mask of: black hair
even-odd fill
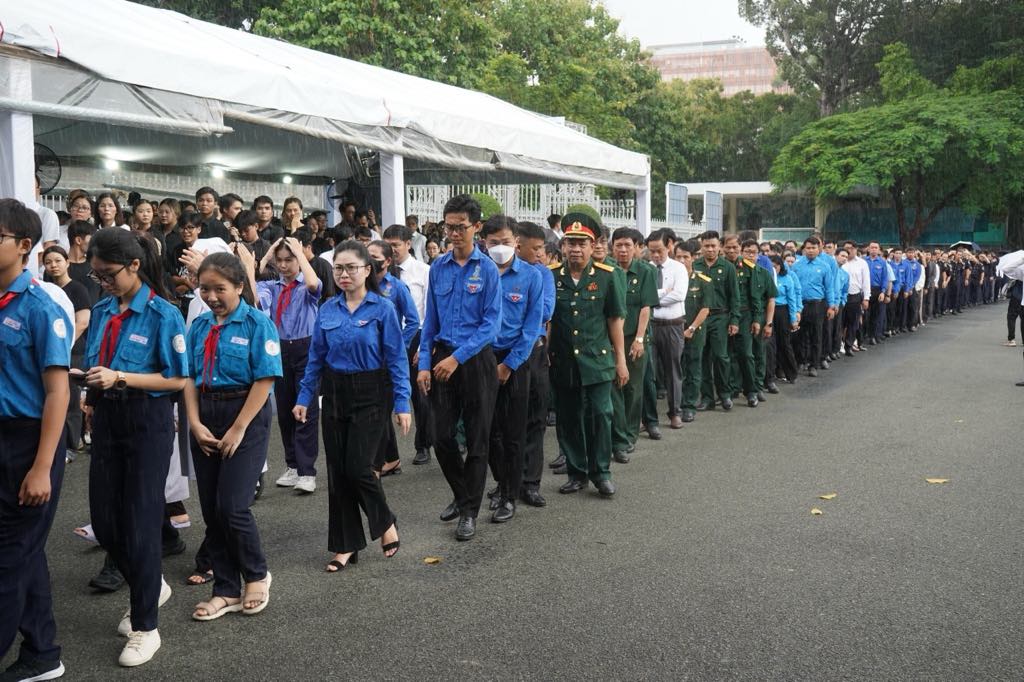
[[[67,231],[67,236],[69,244],[74,244],[74,239],[93,235],[97,231],[97,227],[88,221],[82,220],[78,220],[69,223]]]
[[[42,257],[44,261],[46,256],[51,253],[56,253],[62,256],[66,260],[68,260],[68,254],[66,250],[60,245],[54,244],[44,249],[42,253]]]
[[[134,260],[139,260],[140,264],[137,276],[158,295],[169,300],[170,296],[164,286],[162,260],[158,252],[155,240],[147,234],[119,229],[100,229],[90,241],[86,259],[98,258],[111,264],[128,265]]]
[[[364,209],[358,209],[354,215],[354,219],[357,220],[360,218],[365,217],[369,220],[369,212]]]
[[[335,242],[339,244],[344,241],[351,240],[354,236],[353,231],[351,227],[343,222],[340,222],[331,229],[333,230]]]
[[[82,189],[73,189],[68,195],[66,201],[66,208],[70,211],[76,201],[84,198],[89,204],[91,211],[93,207],[93,202],[89,193]]]
[[[672,232],[666,228],[663,229],[657,230],[647,235],[645,243],[649,244],[654,241],[658,241],[668,248],[670,241],[675,241],[674,234],[667,234]]]
[[[258,219],[255,211],[246,209],[239,212],[234,221],[235,226],[238,230],[242,230],[252,225],[258,224]]]
[[[185,211],[178,216],[177,227],[181,229],[188,225],[202,228],[203,224],[203,219],[200,213],[193,211]]]
[[[211,187],[205,186],[198,189],[195,193],[195,200],[198,201],[200,197],[204,195],[209,194],[213,196],[215,202],[219,202],[219,194]]]
[[[782,256],[773,253],[768,257],[774,265],[780,265],[780,270],[778,274],[781,276],[786,275],[788,271],[784,258]]]
[[[64,210],[57,210],[56,213],[60,225],[66,224],[70,219],[70,213]]]
[[[272,199],[268,196],[264,195],[260,195],[255,198],[251,207],[253,211],[261,204],[269,204],[273,210],[274,204]]]
[[[119,202],[115,195],[109,192],[105,192],[98,195],[94,203],[94,218],[98,227],[103,227],[99,215],[99,205],[103,199],[108,198],[112,201],[115,207],[114,226],[119,226],[125,223],[123,212]]]
[[[542,227],[533,222],[523,221],[524,222],[517,222],[518,234],[521,239],[536,239],[545,240],[546,236]]]
[[[410,222],[408,221],[413,221],[414,223],[418,225],[419,223],[419,219],[418,215],[414,214],[408,214],[405,219],[406,223]]]
[[[643,234],[634,228],[622,227],[617,229],[613,232],[611,240],[613,244],[620,239],[629,239],[636,245],[644,243]]]
[[[311,232],[307,228],[303,227],[295,230],[290,236],[298,241],[303,247],[310,246],[314,240]]]
[[[401,270],[395,261],[394,251],[391,245],[385,241],[381,240],[373,240],[366,248],[375,246],[381,249],[381,253],[385,259],[392,263],[388,270],[388,274],[390,274],[394,277],[400,277]],[[375,274],[379,273],[376,262],[373,262]]]
[[[460,213],[466,213],[470,223],[475,224],[480,222],[482,211],[480,205],[474,198],[467,194],[461,194],[451,198],[445,205],[442,212],[443,218],[449,214]]]
[[[507,229],[511,231],[513,235],[517,235],[516,221],[510,217],[501,214],[497,214],[488,218],[484,223],[479,233],[481,238],[485,238],[490,235],[501,231]]]
[[[176,199],[172,198],[165,198],[159,202],[159,207],[167,206],[171,208],[175,215],[180,215],[182,212],[182,206]]]
[[[361,226],[357,225],[353,230],[353,238],[357,239],[361,237],[366,238],[372,238],[373,231],[367,226]]]
[[[554,214],[554,213],[548,216],[547,220],[550,229],[554,229],[560,225],[562,218],[561,214]]]
[[[36,211],[28,208],[20,201],[13,199],[0,199],[0,225],[12,234],[17,240],[30,239],[33,248],[40,241],[42,234],[42,226],[40,217]],[[25,253],[24,262],[26,262],[29,254]]]
[[[412,230],[405,225],[393,224],[388,227],[384,230],[382,235],[384,239],[398,239],[404,242],[410,242],[412,238]]]
[[[195,212],[197,211],[197,207],[194,201],[184,200],[179,203],[180,212],[185,212],[190,211]]]
[[[701,245],[700,240],[695,238],[695,239],[686,240],[685,245],[686,250],[690,252],[693,256],[697,256],[701,250]]]
[[[759,248],[757,241],[753,239],[743,239],[741,242],[741,249],[744,249],[752,245]]]
[[[197,280],[205,271],[212,270],[234,285],[242,287],[242,298],[250,305],[255,305],[255,296],[250,286],[248,275],[240,259],[235,254],[224,252],[219,252],[206,256],[197,270]]]
[[[241,197],[233,193],[227,193],[218,198],[218,206],[221,212],[225,211],[236,201],[243,204]]]
[[[313,211],[309,214],[308,218],[314,218],[318,219],[321,217],[326,217],[327,214],[326,211],[318,209]]]
[[[340,204],[339,209],[342,213],[349,206],[356,209],[359,207],[356,202],[350,199],[346,199]]]
[[[810,236],[805,239],[802,245],[804,248],[809,244],[814,245],[820,247],[821,245],[821,240],[814,236]]]
[[[376,266],[367,249],[362,243],[352,239],[349,239],[336,246],[333,252],[332,259],[332,265],[338,253],[347,252],[351,252],[356,254],[363,264],[371,267],[371,275],[374,273]],[[365,279],[365,285],[369,291],[382,295],[379,284],[374,276],[370,276]]]
[[[717,240],[721,240],[721,236],[718,232],[713,230],[709,230],[702,233],[696,238],[702,242],[707,241],[713,239]]]
[[[548,257],[555,256],[561,257],[561,252],[558,245],[552,242],[545,242],[545,252]]]
[[[288,204],[294,203],[298,204],[301,211],[303,209],[303,205],[300,199],[294,196],[290,196],[285,199],[282,206],[283,208],[287,208]]]

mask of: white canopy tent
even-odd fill
[[[216,165],[228,171],[345,177],[352,171],[345,147],[378,151],[384,221],[393,221],[404,213],[403,169],[406,158],[459,170],[499,172],[636,190],[640,228],[647,229],[650,212],[650,164],[647,156],[621,149],[487,95],[417,78],[121,0],[33,0],[0,0],[0,195],[31,197],[32,141],[37,136],[61,156],[112,158],[128,162],[174,165]]]

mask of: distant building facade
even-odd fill
[[[750,46],[737,39],[715,41],[652,46],[646,48],[652,53],[651,62],[660,72],[663,80],[690,80],[706,78],[717,78],[722,82],[725,96],[730,96],[749,89],[753,94],[778,93],[791,93],[792,89],[785,83],[777,80],[777,66],[765,46]]]

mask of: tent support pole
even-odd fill
[[[0,111],[0,197],[17,199],[24,202],[35,200],[34,181],[35,169],[33,115],[12,111]],[[1,94],[28,100],[32,97],[31,70],[29,62],[16,59],[4,60],[7,70],[6,79],[0,77],[0,83],[7,81],[7,88]]]
[[[635,206],[635,213],[637,228],[640,232],[646,236],[650,232],[651,210],[651,177],[648,173],[645,183],[645,187],[636,191]]]
[[[380,225],[385,228],[393,224],[405,224],[405,193],[404,170],[404,158],[400,155],[381,152],[379,156],[379,160],[381,191],[381,217]]]

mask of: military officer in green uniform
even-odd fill
[[[566,258],[564,264],[552,266],[556,289],[556,301],[551,323],[549,351],[560,447],[566,456],[569,480],[558,489],[562,493],[574,493],[586,488],[589,479],[603,496],[612,496],[615,492],[610,473],[612,446],[611,428],[613,412],[611,394],[613,380],[621,388],[629,379],[623,333],[626,312],[625,295],[613,267],[592,259],[595,237],[600,227],[591,217],[581,213],[568,213],[562,220]]]
[[[690,276],[688,290],[685,302],[686,326],[683,332],[684,340],[684,347],[681,361],[683,378],[682,389],[682,421],[688,423],[694,421],[701,390],[702,366],[706,337],[706,329],[704,324],[710,312],[706,301],[713,299],[712,278],[702,273],[696,273],[693,267],[694,261],[700,256],[701,246],[697,239],[685,241],[675,245],[676,259],[686,267]]]
[[[647,360],[645,352],[648,342],[648,333],[652,307],[659,304],[655,270],[651,265],[636,255],[644,238],[638,230],[630,228],[618,228],[613,234],[611,242],[618,272],[624,273],[626,312],[623,332],[629,378],[628,383],[620,388],[612,388],[613,411],[612,440],[613,459],[620,463],[628,463],[638,436],[642,408],[644,372]]]
[[[765,314],[763,297],[753,295],[752,284],[755,277],[756,263],[742,260],[740,241],[738,235],[727,235],[724,239],[722,248],[725,258],[735,267],[739,297],[739,306],[740,318],[737,332],[730,336],[728,345],[731,362],[731,382],[732,396],[736,397],[741,391],[750,407],[756,407],[758,403],[754,371],[753,337],[755,324],[760,334],[760,324],[756,321],[762,319]]]
[[[751,281],[751,297],[761,301],[764,312],[762,316],[753,319],[751,328],[754,365],[754,379],[756,395],[759,402],[765,402],[766,344],[771,342],[776,299],[778,292],[772,273],[763,267],[756,265],[759,250],[757,241],[749,239],[741,243],[741,254],[745,264],[749,264],[753,269]]]
[[[705,301],[710,313],[705,324],[707,334],[703,356],[702,371],[702,399],[697,409],[714,409],[716,393],[721,402],[723,409],[730,410],[732,406],[730,382],[730,360],[728,352],[728,338],[738,332],[740,316],[739,307],[739,294],[735,267],[720,255],[721,243],[718,231],[708,231],[699,235],[702,257],[693,264],[693,271],[712,278],[710,294]]]

